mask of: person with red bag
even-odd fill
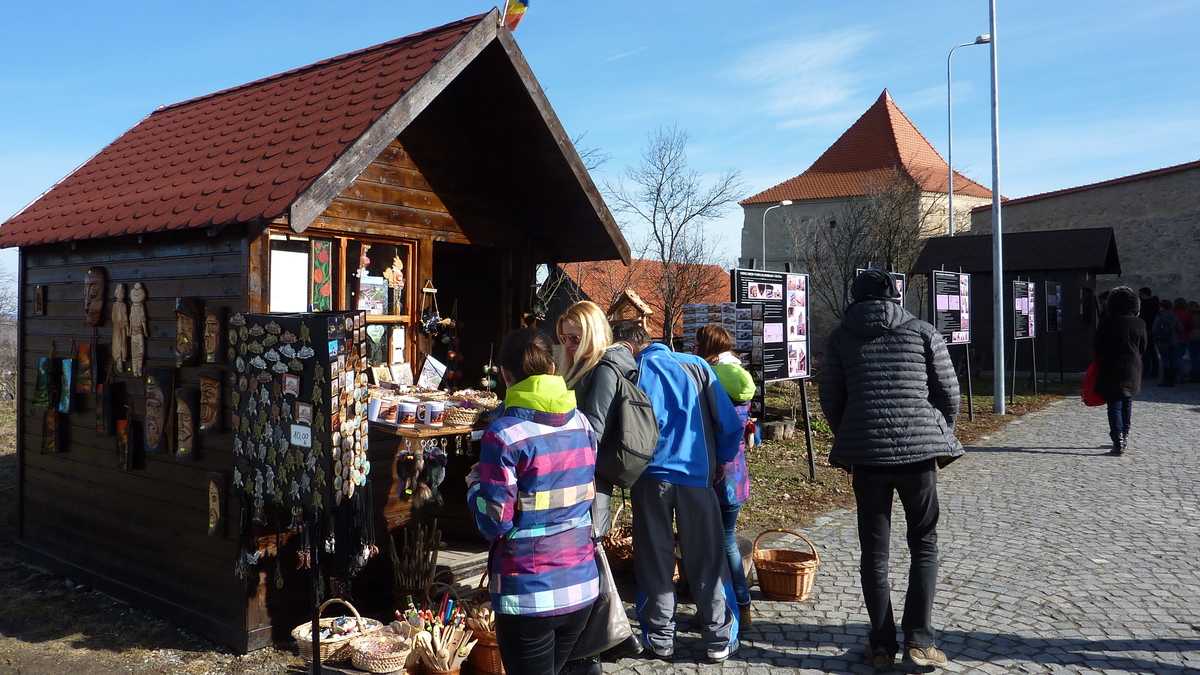
[[[1140,391],[1143,363],[1142,355],[1146,350],[1148,339],[1145,323],[1139,318],[1140,302],[1137,294],[1128,286],[1113,288],[1109,295],[1106,315],[1096,330],[1094,349],[1097,374],[1095,390],[1106,400],[1113,455],[1120,455],[1128,448],[1128,438],[1131,426],[1132,400]]]

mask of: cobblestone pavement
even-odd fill
[[[1130,449],[1122,458],[1105,455],[1108,438],[1104,408],[1086,409],[1074,398],[1016,421],[975,449],[940,476],[942,568],[934,622],[942,629],[940,642],[955,672],[1200,672],[1200,402],[1200,385],[1166,390],[1151,386],[1135,404]],[[811,600],[801,603],[754,602],[754,626],[744,632],[740,651],[726,664],[705,665],[696,632],[679,632],[675,663],[631,658],[604,665],[607,672],[863,672],[862,647],[869,626],[860,593],[857,568],[858,547],[853,513],[837,512],[820,520],[808,532],[821,549],[822,563]],[[895,608],[901,610],[909,560],[903,539],[903,513],[897,501],[893,523],[892,576]],[[680,625],[686,624],[695,609],[680,604]]]

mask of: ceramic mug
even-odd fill
[[[417,412],[417,418],[419,423],[423,426],[434,428],[439,428],[443,426],[445,417],[445,403],[441,401],[427,401],[419,404]]]
[[[399,426],[407,428],[413,428],[417,425],[419,405],[416,401],[402,400],[398,403],[397,416],[397,422]]]

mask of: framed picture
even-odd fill
[[[308,425],[312,425],[313,413],[313,408],[312,404],[300,401],[294,402],[294,417],[297,423]]]
[[[299,376],[294,374],[289,373],[282,376],[282,392],[284,396],[299,397],[301,388],[301,380]]]

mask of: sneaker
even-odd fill
[[[725,647],[718,649],[708,649],[706,655],[709,661],[714,662],[723,662],[733,655],[739,649],[739,641],[735,639],[729,642]]]
[[[672,659],[674,655],[674,651],[673,647],[662,649],[657,648],[648,642],[642,644],[644,651],[641,653],[646,654],[648,658],[655,658],[668,661]]]
[[[940,668],[944,667],[948,664],[948,660],[945,654],[940,650],[933,646],[925,647],[918,647],[910,646],[905,649],[905,662],[919,667],[933,667]]]
[[[867,665],[878,671],[888,671],[893,669],[895,665],[895,652],[881,647],[877,648],[868,645],[865,653]]]

